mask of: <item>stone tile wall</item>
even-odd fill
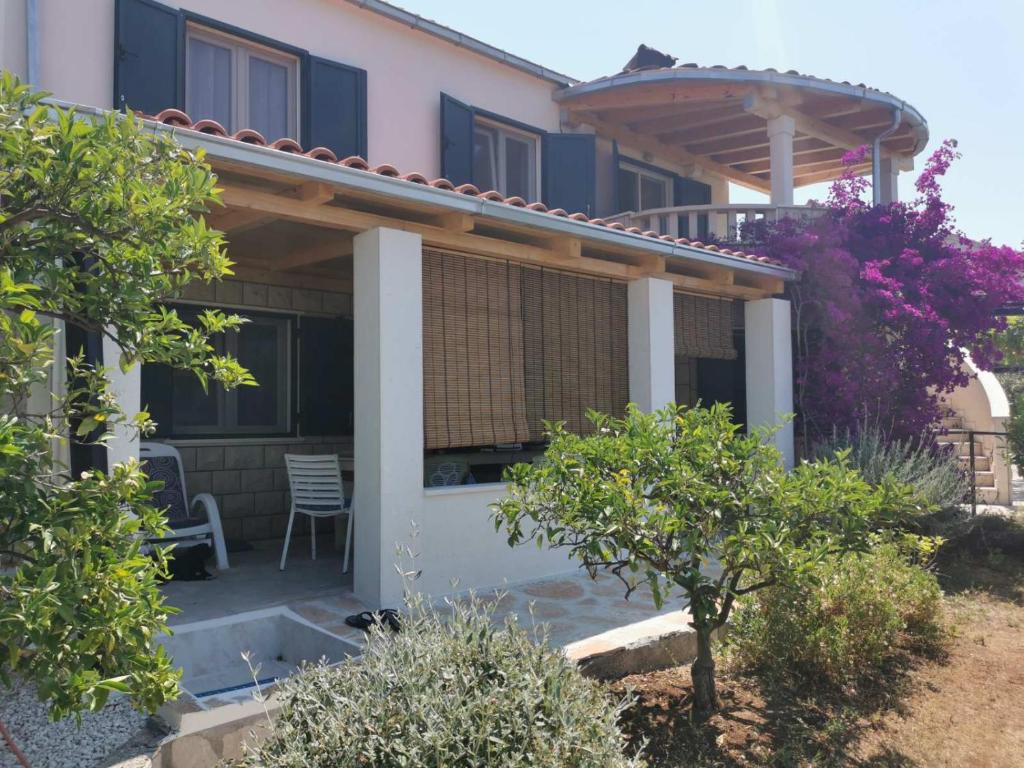
[[[290,508],[289,485],[283,458],[285,454],[313,454],[336,453],[340,455],[352,455],[351,437],[322,438],[316,437],[283,442],[276,440],[261,444],[249,444],[253,441],[209,440],[198,446],[195,440],[179,447],[186,475],[186,484],[190,496],[204,492],[212,494],[217,501],[226,537],[251,541],[283,538]],[[309,519],[303,516],[296,521],[295,535],[309,535]],[[320,520],[322,530],[332,529],[333,519]]]

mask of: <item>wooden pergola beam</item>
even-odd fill
[[[613,139],[626,146],[660,155],[683,164],[696,164],[706,170],[735,182],[743,186],[763,192],[770,192],[770,186],[767,181],[756,176],[739,171],[727,165],[718,162],[709,157],[695,154],[685,148],[668,144],[653,137],[642,135],[622,126],[607,123],[593,115],[581,114],[580,119],[596,128],[600,135]]]
[[[632,253],[631,264],[583,255],[585,244],[579,237],[550,238],[544,246],[524,244],[371,213],[290,198],[243,186],[226,186],[221,198],[231,209],[270,215],[276,219],[310,225],[326,229],[355,233],[380,226],[419,233],[425,245],[591,275],[627,280],[650,276],[664,276],[676,283],[684,282],[688,290],[709,295],[749,299],[772,295],[762,288],[736,284],[732,276],[726,278],[717,273],[711,279],[676,275],[666,271],[669,258],[651,253]],[[280,260],[261,259],[257,263],[270,275],[287,273],[281,269],[296,269],[343,255],[346,247],[344,242],[322,244],[292,253]],[[734,272],[723,265],[721,271]]]

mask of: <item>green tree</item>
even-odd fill
[[[216,200],[215,179],[208,165],[131,116],[113,114],[94,118],[51,106],[5,72],[0,77],[0,681],[9,684],[15,676],[34,681],[55,717],[102,706],[111,691],[127,691],[137,706],[151,710],[176,693],[178,675],[167,657],[152,648],[153,638],[164,629],[167,612],[156,584],[167,565],[159,551],[154,559],[140,552],[143,538],[166,532],[164,517],[150,505],[153,488],[135,460],[111,468],[110,474],[90,470],[75,478],[55,458],[55,447],[62,442],[105,443],[115,425],[147,432],[152,426],[147,413],[123,414],[109,388],[107,370],[90,365],[77,350],[68,350],[69,383],[50,394],[48,382],[65,379],[65,371],[52,371],[55,345],[63,345],[63,330],[72,325],[115,341],[121,358],[105,362],[125,368],[144,362],[159,362],[194,371],[205,385],[211,379],[229,387],[253,381],[237,361],[213,354],[210,335],[239,327],[242,318],[209,311],[194,329],[161,305],[193,279],[213,280],[230,273],[220,234],[207,228],[201,214]]]
[[[796,574],[805,574],[830,554],[867,549],[870,532],[886,517],[909,513],[915,506],[911,489],[887,478],[874,487],[846,465],[846,458],[803,463],[787,474],[766,430],[744,435],[731,421],[731,409],[718,403],[710,409],[671,406],[647,415],[631,405],[622,420],[596,414],[590,416],[597,429],[592,436],[577,436],[556,425],[550,427],[550,443],[543,460],[530,465],[520,464],[509,468],[510,494],[494,506],[497,527],[506,529],[510,545],[531,539],[568,549],[593,575],[605,568],[623,580],[627,597],[641,584],[648,585],[659,607],[675,588],[682,592],[698,642],[698,655],[691,668],[695,714],[702,718],[717,708],[712,637],[727,622],[736,599]]]

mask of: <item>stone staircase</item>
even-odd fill
[[[978,504],[998,504],[998,492],[994,468],[994,446],[986,444],[981,436],[977,436],[974,443],[976,500]],[[957,432],[966,428],[963,417],[952,412],[942,419],[942,429],[951,431],[937,436],[937,442],[941,445],[954,445],[961,464],[966,471],[970,468],[970,444],[967,433]]]

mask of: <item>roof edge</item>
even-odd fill
[[[753,83],[805,89],[871,101],[902,111],[919,133],[916,154],[923,150],[929,139],[928,122],[914,106],[890,93],[866,86],[838,82],[809,75],[786,73],[770,70],[735,69],[724,67],[703,67],[679,66],[671,68],[620,73],[564,87],[554,94],[555,101],[562,102],[577,94],[586,94],[612,90],[641,83],[646,84],[676,80],[683,81],[727,81],[739,83]]]
[[[550,69],[458,31],[449,27],[381,0],[345,0],[356,7],[376,13],[391,20],[420,31],[503,64],[564,87],[575,85],[581,81]]]

